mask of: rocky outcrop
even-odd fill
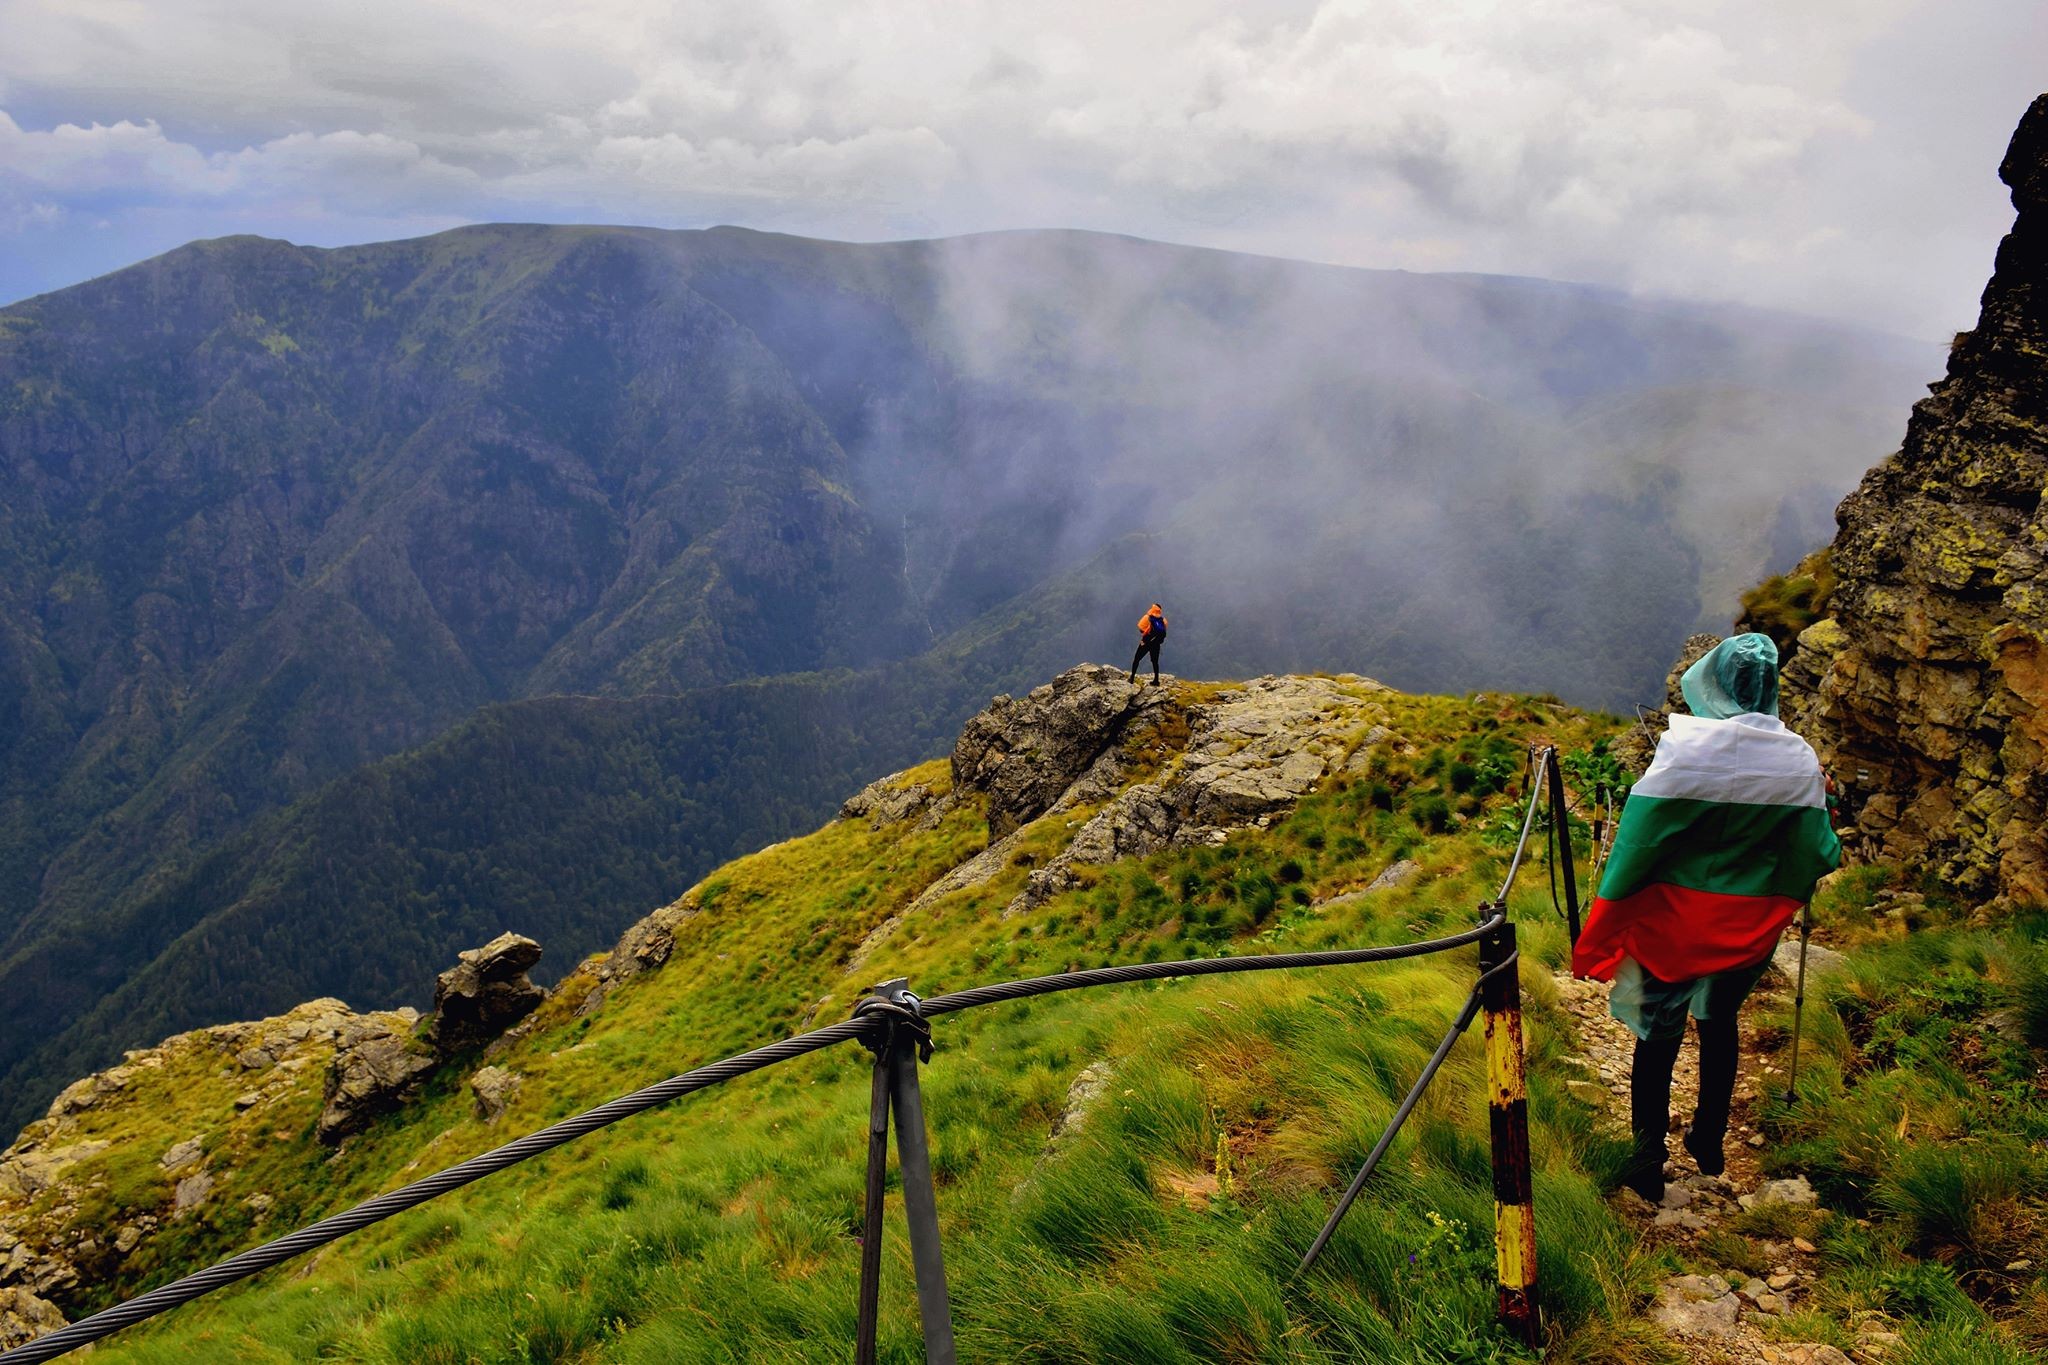
[[[28,1324],[41,1331],[62,1323],[61,1310],[81,1287],[106,1281],[150,1236],[175,1221],[211,1211],[236,1181],[233,1150],[224,1138],[233,1116],[256,1113],[298,1091],[314,1087],[344,1027],[356,1017],[340,1001],[322,998],[270,1019],[208,1027],[173,1036],[154,1048],[130,1051],[122,1063],[74,1082],[0,1156],[0,1340],[13,1325]],[[159,1104],[166,1088],[196,1083],[219,1089],[221,1124],[172,1142],[154,1157],[153,1204],[128,1204],[111,1225],[85,1211],[108,1188],[107,1162],[121,1155],[117,1144],[91,1134],[121,1120],[120,1110]]]
[[[541,944],[530,938],[507,932],[480,948],[460,952],[457,965],[437,976],[431,1032],[433,1042],[442,1052],[451,1054],[488,1043],[537,1008],[547,993],[528,979],[527,972],[542,956]]]
[[[411,1098],[439,1064],[440,1056],[419,1033],[417,1012],[409,1009],[386,1014],[352,1017],[340,1029],[325,1088],[323,1109],[316,1130],[320,1142],[333,1144],[368,1127],[377,1118],[392,1111]]]
[[[1178,683],[1132,687],[1116,669],[1083,664],[1019,699],[1001,695],[967,724],[952,756],[953,792],[937,794],[897,774],[873,784],[841,808],[841,818],[934,824],[961,799],[978,796],[989,803],[991,840],[986,848],[936,879],[899,911],[872,927],[847,961],[855,972],[902,926],[948,895],[990,882],[1013,864],[1027,823],[1045,816],[1092,810],[1054,858],[1032,872],[1004,909],[1006,917],[1021,913],[1083,880],[1084,869],[1178,845],[1221,842],[1233,830],[1270,823],[1328,776],[1363,773],[1377,750],[1410,751],[1374,697],[1390,689],[1360,675],[1263,677],[1224,689]]]
[[[867,821],[871,829],[914,819],[922,826],[930,828],[951,804],[926,783],[909,780],[905,773],[898,772],[877,780],[843,803],[838,813],[840,819],[861,819]]]
[[[315,1132],[322,1142],[336,1143],[405,1103],[448,1058],[530,1013],[544,995],[524,975],[541,951],[533,940],[507,935],[468,953],[438,982],[434,1017],[408,1009],[357,1014],[334,998],[311,1001],[280,1016],[183,1032],[65,1088],[0,1157],[0,1344],[16,1344],[59,1326],[87,1289],[118,1279],[124,1263],[167,1227],[208,1223],[246,1209],[260,1222],[275,1201],[272,1192],[251,1189],[243,1160],[249,1145],[282,1138],[316,1092],[323,1101]],[[212,1096],[216,1115],[155,1152],[150,1183],[109,1171],[123,1150],[104,1136],[131,1109],[147,1116],[172,1090]],[[482,1117],[496,1118],[518,1088],[517,1074],[488,1066],[471,1078]],[[117,1178],[128,1190],[112,1219],[102,1212],[110,1188]],[[282,1133],[268,1110],[293,1113]]]
[[[16,1287],[0,1287],[0,1350],[8,1350],[67,1325],[65,1317],[55,1306],[25,1289]]]
[[[472,1075],[469,1081],[469,1087],[475,1100],[477,1116],[488,1124],[496,1122],[522,1086],[524,1077],[503,1067],[493,1065],[482,1068]]]
[[[404,1104],[446,1060],[492,1042],[532,1013],[547,996],[525,973],[541,957],[541,946],[530,938],[506,932],[482,947],[461,952],[457,965],[437,977],[434,1012],[422,1022],[417,1012],[409,1009],[351,1018],[339,1030],[316,1132],[321,1142],[336,1143]]]
[[[991,839],[1000,839],[1046,811],[1098,760],[1137,714],[1165,705],[1167,688],[1127,683],[1125,674],[1107,666],[1085,665],[1068,670],[1020,699],[1000,695],[966,724],[950,756],[956,790],[980,793],[985,799]]]
[[[2048,231],[2048,94],[2022,120],[1999,172],[2011,191],[2018,218],[2001,245],[1976,328],[1955,338],[1945,377],[1913,411],[1902,449],[1873,469],[1841,506],[1831,556],[1837,579],[1825,618],[1803,632],[1786,676],[1786,719],[1813,741],[1842,783],[1867,853],[1926,866],[1945,885],[1974,900],[2048,900],[2048,619]]]
[[[1005,909],[1005,916],[1021,913],[1080,882],[1079,869],[1147,855],[1169,847],[1222,842],[1232,830],[1269,824],[1347,760],[1347,742],[1360,723],[1360,693],[1386,689],[1370,680],[1348,675],[1338,678],[1292,676],[1260,678],[1185,707],[1186,739],[1171,761],[1160,764],[1155,776],[1119,789],[1128,762],[1111,750],[1079,776],[1053,807],[1109,798],[1055,858],[1034,872]],[[1400,743],[1392,731],[1375,724],[1380,744]],[[1379,721],[1387,718],[1368,704],[1367,712]],[[1358,747],[1363,752],[1374,740],[1370,732]]]

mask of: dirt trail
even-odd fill
[[[1829,1345],[1782,1340],[1767,1328],[1804,1305],[1811,1278],[1820,1271],[1811,1244],[1798,1237],[1780,1241],[1751,1238],[1766,1267],[1758,1275],[1678,1275],[1664,1282],[1650,1314],[1695,1361],[1716,1365],[1876,1365],[1898,1341],[1880,1322],[1863,1326],[1850,1354]],[[1803,1176],[1767,1180],[1759,1160],[1764,1142],[1751,1119],[1759,1096],[1785,1084],[1785,1075],[1754,1036],[1755,1005],[1744,1009],[1741,1056],[1723,1177],[1702,1177],[1677,1139],[1681,1116],[1689,1118],[1698,1084],[1696,1039],[1690,1035],[1674,1070],[1672,1160],[1667,1166],[1667,1193],[1657,1207],[1624,1190],[1616,1195],[1617,1206],[1651,1244],[1668,1245],[1695,1262],[1721,1263],[1703,1244],[1730,1227],[1747,1206],[1758,1203],[1813,1204],[1815,1195]],[[1576,1095],[1596,1104],[1615,1131],[1627,1132],[1632,1033],[1608,1014],[1607,985],[1558,976],[1561,1002],[1576,1023],[1581,1049],[1571,1061],[1586,1074],[1570,1084]],[[1759,993],[1790,988],[1776,972],[1767,976]]]

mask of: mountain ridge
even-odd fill
[[[1711,405],[1638,473],[1624,473],[1641,421],[1574,434],[1571,411],[1650,382],[1735,383],[1802,410],[1847,471],[1865,462],[1865,396],[1907,382],[1899,356],[1834,353],[1806,332],[1741,335],[1571,293],[1319,267],[1069,233],[858,247],[749,234],[482,227],[409,242],[310,251],[266,240],[203,244],[0,312],[0,717],[0,1011],[0,1092],[28,1106],[87,1062],[77,1053],[29,1076],[21,1061],[148,963],[111,928],[197,875],[229,840],[374,760],[430,742],[482,706],[536,695],[685,693],[755,677],[885,668],[928,654],[933,695],[862,718],[897,767],[926,717],[956,725],[986,695],[1120,648],[1133,580],[1175,587],[1174,667],[1219,675],[1327,665],[1368,668],[1410,688],[1505,685],[1621,704],[1661,674],[1665,655],[1702,612],[1703,564],[1746,552],[1686,513],[1698,496],[1664,468],[1684,450],[1728,446]],[[60,942],[92,943],[111,947],[90,987],[55,970]],[[994,654],[971,683],[936,667],[980,635]],[[1770,516],[1784,491],[1736,477],[1737,497]],[[768,790],[752,838],[789,827]],[[351,914],[362,932],[392,912],[366,897]],[[582,930],[592,946],[642,905]],[[1601,602],[1621,562],[1635,590]]]

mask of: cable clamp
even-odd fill
[[[856,1002],[851,1015],[857,1019],[874,1017],[883,1021],[883,1026],[863,1033],[861,1042],[879,1058],[894,1046],[900,1034],[910,1039],[917,1050],[919,1060],[929,1062],[933,1053],[930,1024],[922,1015],[920,998],[907,989],[907,978],[894,978],[871,987],[866,995]]]

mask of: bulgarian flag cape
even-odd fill
[[[1610,980],[1626,954],[1659,980],[1674,983],[1760,962],[1811,894],[1818,879],[1840,864],[1840,847],[1827,816],[1822,770],[1811,747],[1773,716],[1752,712],[1721,720],[1674,713],[1647,772],[1629,793],[1600,885],[1573,955],[1575,974]]]

